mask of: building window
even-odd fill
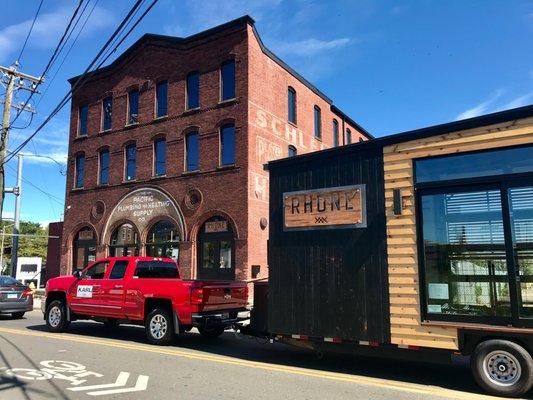
[[[139,91],[137,90],[133,90],[129,92],[128,97],[128,124],[134,124],[138,123],[139,98]]]
[[[229,100],[235,98],[235,62],[233,59],[222,64],[221,69],[221,101]]]
[[[156,84],[156,118],[162,117],[167,115],[168,113],[167,105],[168,101],[168,81],[162,81]]]
[[[109,150],[105,149],[107,150],[102,150],[99,154],[99,184],[102,185],[107,185],[109,181]]]
[[[149,231],[146,242],[146,255],[154,257],[166,257],[171,258],[177,261],[179,257],[179,249],[180,237],[178,229],[176,225],[169,221],[165,220],[156,223]]]
[[[154,141],[154,176],[161,176],[166,174],[166,141],[163,137]]]
[[[333,119],[332,130],[333,128],[333,146],[335,147],[339,146],[339,125],[337,120],[335,119]]]
[[[136,148],[135,144],[130,144],[125,149],[125,180],[127,181],[136,180]]]
[[[139,236],[134,226],[129,223],[124,223],[115,229],[111,237],[111,242],[109,248],[109,253],[111,257],[130,256],[138,256],[139,252]]]
[[[194,109],[199,107],[199,72],[192,72],[187,75],[186,85],[187,93],[186,91],[187,101],[187,109]]]
[[[350,129],[346,129],[346,144],[351,144],[352,142],[352,136],[351,131]]]
[[[79,108],[79,119],[78,136],[86,136],[88,132],[88,107],[89,106],[85,105]]]
[[[235,164],[235,127],[232,123],[221,127],[220,137],[221,151],[221,166],[231,165]]]
[[[81,155],[76,156],[75,165],[75,188],[81,188],[84,186],[84,182],[85,160],[85,155],[83,154],[79,154]]]
[[[73,270],[80,270],[84,268],[91,262],[95,261],[96,257],[96,244],[97,246],[96,236],[94,230],[88,227],[84,227],[78,231],[74,238],[73,243]]]
[[[295,146],[291,145],[289,145],[288,148],[288,157],[293,157],[297,155],[297,150]]]
[[[288,90],[288,121],[295,124],[297,123],[297,116],[296,111],[297,113],[296,104],[296,92],[293,87],[289,87]]]
[[[102,105],[102,111],[103,115],[102,122],[102,130],[105,131],[110,130],[112,127],[112,113],[113,101],[112,97],[108,97],[103,100]]]
[[[233,231],[228,221],[224,218],[220,216],[215,216],[204,223],[200,230],[198,237],[199,241],[198,252],[198,279],[210,279],[235,280],[235,241]]]
[[[364,142],[364,140],[361,136],[359,139],[359,142]]]
[[[195,171],[199,170],[199,137],[198,132],[191,132],[186,135],[186,171]]]
[[[314,137],[320,139],[321,137],[321,110],[318,106],[314,106]]]

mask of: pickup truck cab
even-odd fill
[[[80,319],[92,319],[112,326],[121,323],[130,323],[144,325],[149,343],[156,344],[169,344],[175,335],[195,327],[206,337],[217,337],[228,327],[235,323],[239,312],[246,309],[248,293],[246,282],[206,281],[186,280],[180,279],[178,266],[174,260],[166,258],[142,257],[110,257],[93,262],[81,271],[75,271],[72,276],[64,276],[52,279],[47,282],[42,308],[47,326],[51,332],[61,332],[66,330],[71,322]]]

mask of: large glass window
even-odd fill
[[[89,262],[95,261],[96,257],[96,246],[97,244],[95,232],[89,227],[84,227],[78,231],[74,237],[73,246],[73,270],[80,270],[84,268]]]
[[[235,279],[235,253],[233,232],[227,220],[219,216],[210,219],[204,223],[199,234],[198,279],[218,279],[231,280]]]
[[[134,276],[138,278],[151,279],[175,279],[179,278],[179,273],[177,265],[173,263],[161,261],[138,261],[134,274]]]
[[[187,109],[194,109],[199,107],[199,80],[200,76],[198,72],[192,72],[187,75],[186,89],[187,87]]]
[[[221,69],[221,101],[228,100],[235,98],[235,62],[233,59],[222,64]]]
[[[171,258],[177,261],[179,256],[179,249],[180,237],[178,229],[176,225],[169,221],[165,220],[158,222],[150,229],[146,242],[146,252],[148,256],[159,257],[164,257]]]
[[[111,237],[110,250],[110,256],[137,256],[139,253],[139,240],[137,231],[133,225],[129,223],[124,223],[116,228],[113,232]]]
[[[466,154],[441,157],[436,157],[415,161],[417,183],[436,181],[452,180],[468,178],[529,172],[533,172],[533,146],[503,149]]]
[[[235,127],[232,123],[221,127],[220,137],[221,149],[221,164],[222,166],[235,164]]]
[[[125,181],[136,180],[136,148],[135,144],[131,144],[125,147]]]
[[[138,119],[139,115],[138,116],[139,108],[139,91],[137,90],[133,90],[129,92],[128,97],[128,124],[134,124],[138,123]]]
[[[288,89],[288,121],[295,124],[297,123],[296,104],[296,92],[294,88],[290,87]]]
[[[85,105],[79,108],[79,120],[78,135],[81,136],[86,136],[88,132],[88,107],[89,106]]]
[[[191,132],[186,135],[186,171],[195,171],[199,170],[199,137],[198,132]]]
[[[109,182],[109,150],[106,149],[99,152],[99,184],[102,185],[107,185]]]
[[[102,105],[102,111],[103,115],[102,122],[102,130],[105,131],[110,130],[112,127],[112,115],[113,101],[112,97],[108,97],[103,100]]]
[[[155,176],[160,176],[166,174],[166,141],[163,137],[154,141],[154,172]]]
[[[333,136],[333,146],[335,147],[339,146],[339,124],[337,120],[335,119],[334,119],[332,124]]]
[[[99,280],[103,279],[107,268],[109,264],[110,263],[106,261],[104,262],[99,262],[91,266],[91,267],[84,271],[84,274],[83,279]]]
[[[321,111],[319,107],[318,106],[314,106],[314,134],[315,138],[321,138]]]
[[[81,188],[84,186],[85,164],[85,155],[83,154],[78,154],[80,155],[76,156],[75,163],[75,188]]]
[[[162,81],[156,84],[156,116],[157,118],[165,116],[168,114],[168,110],[167,106],[168,100],[168,81]]]

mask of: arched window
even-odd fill
[[[288,87],[288,121],[295,124],[297,123],[297,116],[296,111],[297,113],[296,104],[296,92],[294,88],[290,87]]]
[[[319,107],[315,105],[314,108],[314,137],[320,139],[321,137],[321,111]]]
[[[93,229],[89,227],[84,227],[79,230],[74,237],[73,244],[73,270],[79,269],[78,270],[82,269],[90,262],[94,261],[96,258],[96,248],[97,242],[95,233]]]
[[[198,279],[235,280],[235,252],[234,235],[230,223],[224,218],[220,216],[215,216],[206,221],[201,227],[198,238]]]
[[[82,153],[78,155],[77,154],[75,161],[75,178],[74,187],[77,188],[83,188],[84,184],[85,166],[85,155],[86,154]]]
[[[337,120],[335,119],[333,119],[333,128],[332,126],[333,132],[333,146],[335,147],[339,146],[339,124]]]
[[[116,228],[113,232],[111,237],[111,241],[109,246],[110,252],[110,256],[137,256],[139,253],[139,237],[136,228],[132,224],[128,223],[124,223]]]
[[[352,142],[352,136],[351,131],[348,127],[346,130],[346,144],[351,144]]]
[[[105,149],[99,152],[99,175],[98,184],[101,185],[107,185],[109,182],[109,149]]]
[[[161,176],[166,174],[166,141],[164,138],[160,138],[155,140],[153,145],[154,149],[154,176]]]
[[[221,166],[231,165],[235,164],[235,126],[232,124],[228,124],[221,127],[220,132],[220,158]]]
[[[129,125],[138,123],[139,104],[139,90],[135,89],[136,90],[131,90],[128,94],[128,119],[127,124]]]
[[[111,129],[112,127],[112,115],[113,101],[112,97],[106,97],[102,102],[102,115],[103,113],[102,122],[102,131],[106,131]]]
[[[199,170],[199,136],[197,131],[189,132],[186,136],[185,150],[186,152],[185,158],[186,162],[186,171],[195,171]]]
[[[289,145],[288,148],[288,157],[293,157],[297,155],[297,150],[295,146],[291,145]]]
[[[177,261],[179,254],[179,249],[180,235],[177,226],[173,223],[166,220],[162,220],[153,225],[148,234],[146,241],[146,255],[156,257],[165,257],[172,258]]]
[[[136,144],[131,144],[125,147],[125,177],[124,177],[126,181],[135,180],[136,178]]]

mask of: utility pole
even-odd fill
[[[1,197],[0,202],[0,221],[2,218],[3,206],[5,195],[5,161],[9,135],[9,130],[11,122],[10,118],[11,108],[17,109],[19,113],[24,112],[36,113],[35,109],[30,105],[23,102],[22,103],[13,105],[13,95],[15,90],[27,90],[30,92],[36,92],[37,85],[43,82],[43,77],[36,77],[17,71],[18,63],[10,67],[0,66],[1,82],[6,88],[6,94],[4,104],[2,123],[2,128],[0,136],[0,193]],[[26,81],[31,82],[30,86],[26,86]]]
[[[16,155],[18,159],[17,178],[17,186],[13,188],[13,192],[16,197],[15,204],[13,237],[12,238],[12,251],[11,253],[12,277],[15,277],[17,269],[18,261],[19,234],[20,232],[20,211],[22,188],[22,165],[23,157],[20,153]]]

